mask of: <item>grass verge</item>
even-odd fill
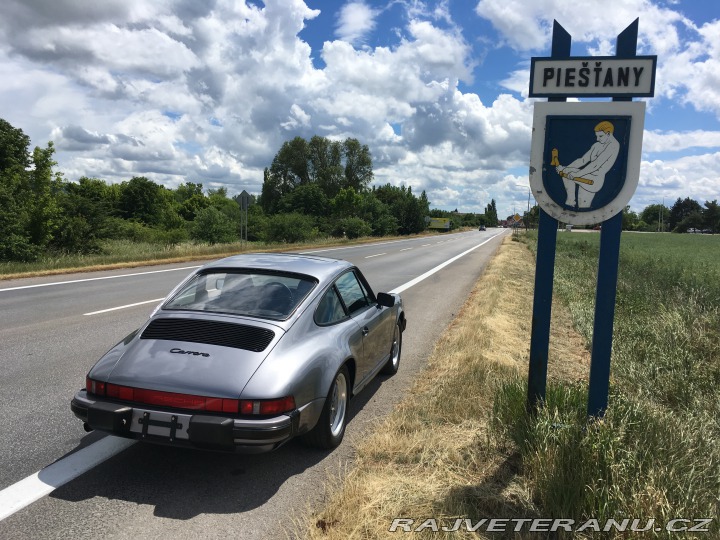
[[[539,510],[532,500],[529,487],[518,474],[521,462],[517,448],[508,437],[496,435],[490,426],[495,396],[504,381],[516,381],[525,377],[531,325],[528,301],[532,296],[533,257],[523,245],[507,238],[459,314],[438,342],[426,368],[406,398],[358,448],[355,463],[345,478],[330,482],[328,499],[325,508],[298,523],[299,537],[314,539],[362,539],[394,536],[388,530],[394,517],[417,519],[418,524],[430,516],[447,523],[457,519],[540,517]],[[565,310],[555,309],[553,349],[551,353],[552,376],[573,380],[583,378],[588,361],[580,336],[574,333]],[[423,531],[417,537],[477,538],[476,532],[444,532]]]
[[[620,537],[675,538],[677,533],[663,529],[671,520],[713,518],[709,533],[683,533],[683,538],[719,538],[720,458],[717,387],[698,381],[718,377],[717,332],[717,299],[695,272],[678,281],[687,263],[660,257],[649,239],[623,240],[616,320],[610,407],[603,421],[588,423],[586,418],[589,333],[592,327],[594,278],[597,261],[596,240],[573,235],[559,239],[546,407],[534,418],[525,413],[527,366],[530,337],[534,257],[524,244],[507,238],[459,314],[440,339],[425,370],[401,404],[358,446],[356,460],[343,478],[329,479],[326,504],[321,510],[297,519],[292,536],[313,539],[365,539],[393,537],[403,533],[388,531],[395,518],[413,519],[416,538],[609,538]],[[469,531],[464,523],[457,532],[416,528],[429,518],[451,528],[458,518],[472,525],[483,519],[571,519],[575,525],[571,531],[542,532],[514,531],[512,520],[502,532]],[[670,284],[659,326],[652,317],[658,284]],[[692,338],[702,343],[689,352],[682,348]],[[673,399],[673,390],[683,387],[683,399]],[[609,519],[616,520],[607,531],[601,531]],[[716,266],[704,263],[709,277]],[[693,366],[702,375],[688,378]],[[696,313],[692,320],[684,314],[690,309]],[[523,240],[534,247],[532,237]]]

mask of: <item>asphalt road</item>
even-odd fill
[[[504,228],[478,231],[306,252],[352,261],[362,269],[375,292],[401,290],[408,320],[399,374],[391,378],[379,377],[350,402],[350,418],[343,444],[331,453],[309,449],[294,440],[274,453],[259,455],[233,455],[186,450],[134,443],[96,433],[86,434],[68,404],[91,366],[110,347],[143,323],[160,300],[200,262],[0,282],[0,483],[0,539],[35,539],[98,536],[105,538],[274,538],[291,528],[293,518],[322,501],[325,480],[340,478],[353,457],[353,445],[402,398],[424,365],[435,342],[459,309],[503,238]],[[54,469],[78,469],[84,473],[65,483],[54,476]],[[113,456],[91,467],[88,460],[103,446]],[[427,273],[445,263],[439,271]]]

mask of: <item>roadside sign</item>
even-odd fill
[[[240,204],[242,210],[247,210],[250,205],[251,197],[251,195],[245,190],[243,190],[239,196]]]
[[[577,103],[535,103],[530,173],[530,185],[537,202],[546,212],[559,221],[576,225],[588,225],[602,222],[621,212],[634,194],[639,178],[645,107],[645,102]]]
[[[608,403],[611,354],[622,220],[622,213],[638,185],[645,103],[632,101],[632,96],[654,96],[656,57],[636,56],[639,18],[617,36],[616,57],[571,57],[571,35],[554,20],[551,58],[533,58],[529,96],[548,97],[549,103],[536,103],[531,147],[530,186],[540,207],[528,381],[528,410],[535,411],[544,403],[547,378],[554,269],[558,221],[573,225],[587,225],[602,222],[588,392],[588,417],[598,418],[604,415]],[[612,97],[613,103],[566,103],[566,97]]]
[[[616,97],[621,96],[650,97],[654,96],[654,91],[657,56],[634,56],[630,58],[606,57],[575,57],[563,59],[549,58],[531,58],[530,97]]]
[[[451,222],[450,218],[430,218],[428,226],[429,229],[433,229],[450,230]]]

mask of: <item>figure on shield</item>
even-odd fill
[[[552,150],[551,163],[563,180],[567,194],[566,206],[582,208],[590,208],[594,196],[603,186],[605,176],[614,165],[620,151],[620,145],[614,136],[614,125],[608,121],[602,121],[594,127],[595,135],[597,140],[586,153],[566,166],[560,165],[557,148]]]

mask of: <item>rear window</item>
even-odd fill
[[[252,271],[213,271],[199,274],[190,281],[162,307],[167,310],[177,310],[224,313],[282,320],[287,319],[318,282],[307,276],[288,274],[263,273]]]

